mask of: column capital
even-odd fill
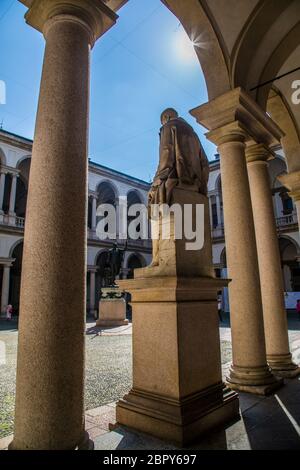
[[[31,26],[46,35],[50,24],[49,22],[61,20],[70,21],[81,23],[83,27],[87,28],[91,37],[91,46],[93,46],[96,40],[115,24],[118,17],[118,15],[112,10],[101,0],[33,0],[25,16],[26,22]]]
[[[4,165],[2,165],[0,169],[0,172],[6,174],[11,174],[13,176],[19,176],[20,171],[18,169]]]
[[[247,145],[245,153],[246,155],[246,159],[248,164],[255,163],[262,163],[267,164],[268,161],[273,159],[274,157],[274,153],[269,148],[262,144],[251,143],[250,145]]]
[[[246,130],[241,123],[237,121],[232,122],[227,124],[219,128],[213,129],[206,133],[206,137],[216,145],[219,146],[228,143],[233,143],[233,142],[245,144],[248,137],[248,135]]]
[[[0,265],[2,265],[4,267],[10,267],[8,268],[12,267],[13,264],[15,260],[15,258],[0,258]]]
[[[88,195],[88,196],[93,198],[96,199],[97,199],[98,195],[96,191],[93,191],[89,190]]]
[[[290,195],[294,200],[295,201],[299,201],[300,199],[300,170],[292,172],[291,172],[284,175],[281,175],[277,177],[286,188],[290,191]]]
[[[96,273],[98,270],[98,266],[88,265],[87,267],[87,271],[90,272]]]
[[[207,135],[208,139],[219,145],[220,139],[222,144],[225,136],[234,135],[238,129],[238,134],[246,135],[247,140],[251,139],[268,147],[277,146],[284,135],[282,131],[277,125],[269,116],[242,88],[238,87],[202,105],[191,110],[190,114],[195,117],[198,123],[205,127],[210,131]]]

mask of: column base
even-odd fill
[[[79,443],[75,447],[62,449],[63,448],[53,448],[49,446],[43,446],[41,447],[38,442],[35,447],[30,447],[24,443],[24,445],[15,442],[14,436],[12,436],[12,440],[8,446],[8,450],[14,450],[12,451],[19,450],[92,450],[94,449],[94,445],[93,441],[89,438],[89,435],[87,431],[84,431],[82,438]]]
[[[94,442],[90,439],[89,434],[87,431],[85,431],[83,439],[79,445],[77,446],[75,450],[94,450]]]
[[[8,223],[11,225],[15,225],[16,221],[16,214],[14,213],[10,213],[9,211],[8,216]]]
[[[96,326],[109,327],[115,327],[119,326],[128,325],[129,324],[129,320],[125,319],[126,320],[115,320],[117,321],[111,320],[104,320],[98,319],[96,322]]]
[[[222,384],[219,384],[198,393],[180,400],[174,398],[157,395],[139,390],[132,389],[126,396],[117,403],[116,414],[117,421],[116,426],[123,425],[138,431],[146,433],[167,441],[183,446],[196,440],[204,434],[213,429],[219,428],[229,423],[240,419],[238,395],[233,391],[226,388],[222,390]]]
[[[263,395],[268,395],[279,388],[283,385],[283,379],[274,376],[271,372],[268,366],[256,367],[247,367],[233,366],[230,370],[229,377],[226,378],[226,385],[231,389],[254,394]]]
[[[273,374],[276,376],[284,378],[293,378],[300,375],[300,367],[296,364],[292,362],[292,356],[289,352],[288,354],[276,355],[267,355],[267,360]]]

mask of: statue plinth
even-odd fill
[[[122,296],[123,292],[116,287],[109,288],[102,288],[102,297],[99,303],[99,317],[96,322],[96,326],[109,327],[120,326],[129,324],[126,318],[126,301]]]
[[[133,314],[133,386],[130,392],[117,403],[116,413],[117,423],[181,445],[186,445],[214,427],[239,418],[239,403],[236,393],[225,388],[222,382],[219,325],[217,309],[217,292],[224,286],[228,284],[227,280],[215,278],[212,265],[211,242],[208,207],[208,198],[195,192],[174,189],[174,202],[181,204],[205,204],[205,239],[203,248],[195,252],[186,250],[185,244],[186,240],[177,240],[173,237],[169,240],[159,240],[159,266],[134,270],[135,279],[118,281],[118,286],[131,293]]]

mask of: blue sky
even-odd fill
[[[188,120],[198,133],[209,159],[214,159],[215,147],[204,137],[204,131],[188,113],[190,109],[207,101],[207,93],[204,78],[198,61],[185,36],[184,30],[175,16],[158,0],[131,0],[119,12],[119,19],[116,25],[97,42],[92,52],[90,130],[89,156],[96,162],[148,181],[153,177],[158,162],[158,134],[160,126],[160,113],[165,108],[171,106],[177,109],[180,115]],[[0,80],[5,80],[7,93],[6,104],[0,106],[0,122],[5,130],[33,139],[43,55],[45,43],[42,35],[26,24],[23,18],[26,8],[16,0],[0,0],[0,41],[1,46],[0,69]]]

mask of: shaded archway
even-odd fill
[[[23,241],[19,241],[14,247],[11,252],[11,258],[15,259],[11,268],[10,273],[10,280],[9,299],[9,303],[11,303],[15,312],[18,314],[19,312],[20,293],[21,277],[22,268],[23,248]]]
[[[98,184],[96,192],[97,192],[97,205],[102,204],[111,204],[115,206],[116,204],[117,199],[118,195],[118,191],[116,187],[112,182],[108,181],[103,181]]]
[[[284,158],[280,156],[276,156],[276,158],[272,159],[269,163],[268,169],[270,178],[271,188],[273,199],[274,213],[277,220],[277,225],[279,226],[288,224],[293,222],[293,214],[295,211],[292,199],[289,195],[288,189],[283,185],[279,177],[286,174],[287,166]]]
[[[107,257],[108,250],[103,250],[103,249],[97,254],[95,262],[95,266],[97,266],[96,276],[95,295],[95,305],[97,309],[100,296],[101,287],[103,287],[104,277],[104,272],[105,264]]]
[[[134,190],[132,190],[127,193],[127,209],[129,210],[130,207],[136,204],[142,204],[142,198],[138,191]],[[132,216],[128,215],[127,218],[127,223],[128,229],[130,224],[135,218],[135,216]],[[140,235],[140,224],[136,226],[136,230]],[[128,239],[130,239],[129,232],[128,234]]]
[[[17,181],[16,197],[15,210],[17,216],[20,217],[25,218],[26,211],[27,199],[29,179],[31,160],[30,156],[21,158],[16,166],[19,171],[19,175]]]
[[[282,271],[284,287],[285,292],[300,292],[300,263],[299,265],[300,250],[298,245],[295,240],[290,237],[286,236],[281,236],[279,239],[279,244],[281,260]]]
[[[112,182],[108,181],[102,181],[97,187],[96,194],[97,192],[97,209],[100,205],[105,204],[107,204],[112,206],[116,208],[118,201],[118,191],[116,187]],[[101,216],[96,216],[96,225],[103,217],[107,216],[107,212],[104,212],[104,215],[100,217]],[[104,232],[108,232],[109,226],[108,228],[108,223],[104,228]]]
[[[130,255],[127,261],[127,278],[129,279],[133,279],[134,275],[134,270],[140,268],[145,267],[146,265],[145,259],[138,253],[134,253]]]
[[[8,172],[5,176],[4,194],[3,199],[3,211],[6,215],[9,211],[10,201],[10,196],[12,184],[12,175],[9,173]]]

